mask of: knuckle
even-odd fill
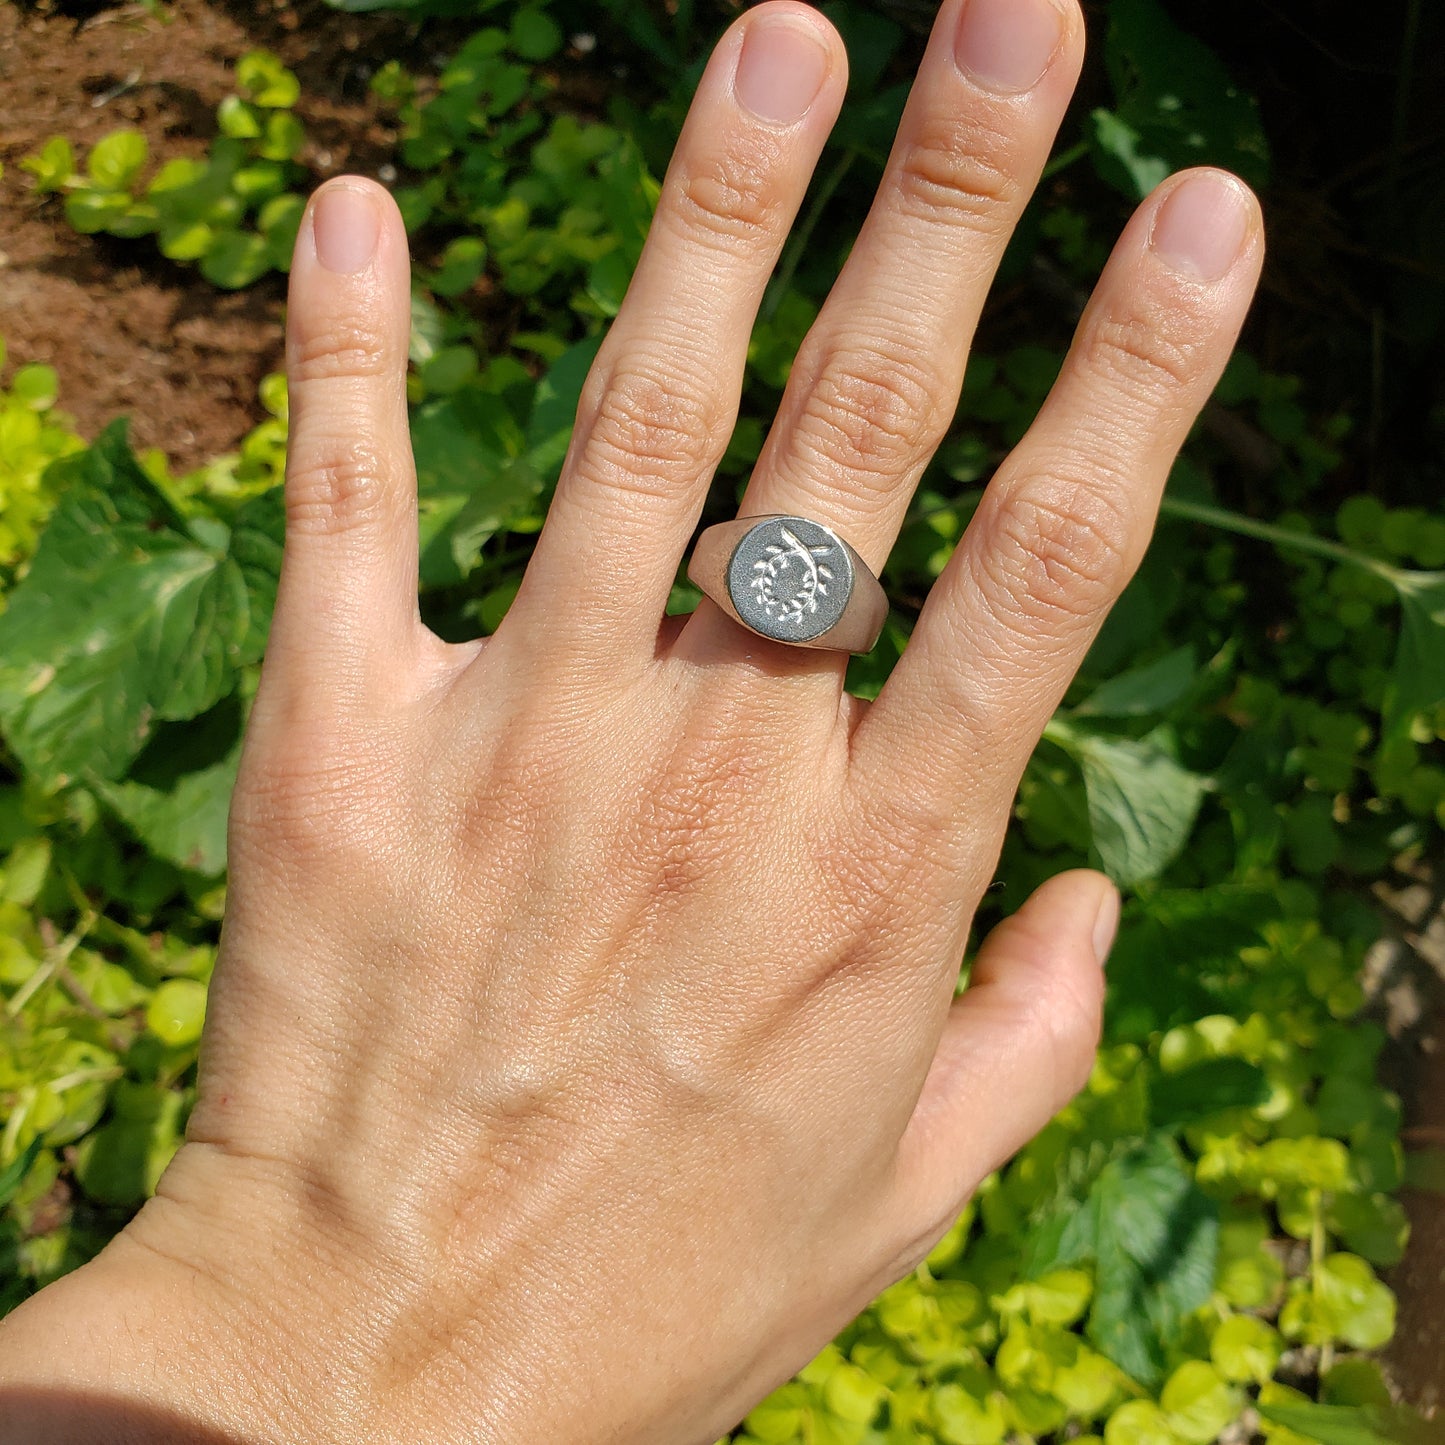
[[[1159,397],[1185,391],[1200,373],[1201,343],[1191,337],[1178,316],[1161,309],[1153,312],[1136,310],[1123,314],[1102,316],[1086,327],[1082,337],[1082,360],[1087,371],[1102,378],[1131,399],[1157,406]]]
[[[322,324],[307,326],[294,335],[288,348],[287,370],[294,397],[300,392],[303,399],[305,385],[310,382],[343,379],[373,380],[388,375],[398,363],[385,329],[360,316],[326,318]]]
[[[731,418],[713,398],[705,377],[684,382],[673,372],[626,363],[614,369],[603,384],[585,420],[582,443],[578,453],[577,470],[589,478],[637,494],[674,497],[714,467],[726,447]]]
[[[390,810],[373,802],[386,796],[386,767],[367,747],[328,745],[324,740],[309,738],[267,748],[265,758],[244,767],[233,798],[230,821],[230,851],[256,853],[268,871],[323,870],[354,878],[359,870],[384,882],[384,870],[376,868],[387,829],[384,815]]]
[[[927,221],[968,222],[978,229],[1002,228],[1020,199],[1021,185],[1008,164],[1013,144],[1004,133],[979,125],[975,117],[965,126],[955,119],[936,117],[924,121],[903,150],[895,182],[902,210]]]
[[[983,570],[981,593],[1005,614],[1032,624],[1057,622],[1061,619],[1091,621],[1111,603],[1128,578],[1134,546],[1129,518],[1109,492],[1097,484],[1050,478],[1030,481],[999,506],[980,552],[971,554]]]
[[[373,522],[387,507],[392,492],[382,460],[371,448],[339,440],[311,448],[295,449],[288,460],[285,499],[287,532],[315,535],[338,535]]]
[[[823,460],[838,474],[832,484],[849,493],[849,501],[869,510],[889,503],[890,489],[899,478],[924,464],[942,439],[949,420],[939,377],[897,351],[865,345],[846,348],[828,361],[818,373],[802,403],[797,433],[804,450]]]
[[[731,256],[740,241],[766,240],[780,227],[781,199],[774,177],[780,161],[776,146],[757,144],[747,148],[737,147],[700,165],[684,166],[663,212],[690,242],[725,246]]]

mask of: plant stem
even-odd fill
[[[1042,171],[1041,180],[1047,180],[1078,162],[1090,153],[1090,141],[1084,140],[1051,158]]]
[[[781,261],[778,273],[770,284],[761,311],[762,320],[771,320],[790,286],[824,210],[858,158],[858,152],[850,146],[820,183],[803,223],[793,231]]]
[[[1218,507],[1165,496],[1161,503],[1160,514],[1186,520],[1191,520],[1290,549],[1361,567],[1396,586],[1400,583],[1400,571],[1377,559],[1330,540],[1292,531],[1274,524],[1259,521]]]

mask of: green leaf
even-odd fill
[[[1187,693],[1196,675],[1196,659],[1193,647],[1185,646],[1172,651],[1154,661],[1104,681],[1072,712],[1072,716],[1135,717],[1164,713]]]
[[[189,723],[161,727],[126,779],[118,782],[95,781],[94,789],[153,855],[195,873],[218,877],[225,869],[228,813],[241,753],[242,709],[234,696]]]
[[[10,392],[12,399],[30,410],[38,412],[48,410],[57,401],[59,390],[59,378],[54,368],[44,364],[31,364],[19,368],[11,379]]]
[[[6,1206],[20,1189],[43,1146],[43,1140],[37,1136],[20,1155],[5,1169],[0,1171],[0,1207]]]
[[[584,340],[569,348],[549,369],[539,383],[527,429],[527,447],[533,466],[549,487],[555,481],[569,446],[584,383],[601,344],[600,336]]]
[[[235,95],[224,98],[217,110],[217,124],[222,134],[236,139],[249,140],[259,138],[262,133],[262,122],[256,107]]]
[[[780,1387],[753,1409],[746,1418],[747,1429],[756,1439],[766,1442],[789,1442],[798,1439],[806,1426],[809,1410],[810,1393],[806,1387],[796,1382],[791,1382]]]
[[[1168,161],[1151,153],[1150,148],[1130,122],[1113,112],[1101,108],[1093,111],[1090,117],[1096,165],[1101,175],[1133,199],[1147,196],[1169,175],[1171,167]]]
[[[561,48],[563,37],[560,27],[539,7],[528,7],[519,10],[513,18],[509,35],[509,47],[520,57],[534,62],[549,59]]]
[[[1396,1304],[1393,1292],[1376,1277],[1366,1260],[1347,1253],[1335,1253],[1325,1258],[1315,1270],[1317,1298],[1329,1315],[1337,1337],[1355,1348],[1365,1350],[1376,1349],[1387,1343],[1394,1333]]]
[[[152,995],[146,1010],[146,1024],[148,1029],[170,1047],[183,1047],[199,1040],[203,1029],[207,1000],[207,987],[203,982],[184,978],[166,980]]]
[[[1279,1333],[1265,1321],[1250,1315],[1233,1315],[1222,1322],[1211,1340],[1211,1359],[1224,1379],[1236,1382],[1261,1384],[1273,1377],[1285,1347]]]
[[[1386,738],[1405,735],[1414,716],[1421,710],[1435,707],[1445,700],[1445,572],[1396,574],[1396,584],[1402,608],[1402,626],[1389,688],[1383,709],[1382,732]]]
[[[306,132],[300,121],[289,111],[273,111],[267,115],[263,125],[263,132],[255,151],[261,158],[275,162],[289,162],[299,156],[306,143]]]
[[[1102,176],[1138,200],[1170,172],[1192,165],[1211,164],[1232,169],[1257,188],[1268,179],[1268,146],[1255,100],[1237,87],[1219,57],[1205,45],[1176,26],[1158,0],[1112,0],[1104,55],[1117,99],[1113,112],[1095,112],[1095,161]]]
[[[1191,1360],[1181,1365],[1166,1382],[1160,1395],[1160,1404],[1174,1433],[1194,1445],[1206,1445],[1217,1440],[1239,1414],[1242,1403],[1239,1393],[1226,1382],[1212,1365],[1203,1361]]]
[[[1007,1434],[1007,1424],[1000,1395],[994,1390],[982,1395],[974,1393],[958,1383],[944,1383],[931,1392],[931,1418],[939,1439],[950,1445],[997,1445]]]
[[[1337,1405],[1390,1405],[1392,1398],[1378,1362],[1361,1356],[1352,1356],[1336,1362],[1325,1374],[1321,1382],[1322,1394],[1321,1403]]]
[[[1178,1072],[1157,1075],[1150,1080],[1150,1124],[1160,1128],[1178,1127],[1227,1109],[1254,1107],[1264,1102],[1269,1094],[1268,1080],[1261,1069],[1240,1059],[1222,1058],[1208,1060]]]
[[[1195,1185],[1191,1171],[1167,1136],[1153,1135],[1105,1166],[1058,1236],[1051,1261],[1038,1261],[1037,1269],[1093,1259],[1095,1266],[1095,1295],[1087,1326],[1088,1337],[1098,1349],[1141,1385],[1154,1386],[1162,1379],[1165,1359],[1189,1314],[1208,1300],[1213,1288],[1219,1252],[1219,1228],[1216,1207]]]
[[[76,1178],[89,1197],[101,1203],[116,1206],[133,1206],[153,1192],[158,1179],[178,1147],[185,1100],[181,1095],[151,1086],[124,1084],[117,1087],[117,1116],[83,1139],[77,1150]]]
[[[149,154],[147,138],[139,131],[126,129],[110,133],[95,144],[87,159],[87,172],[97,186],[110,191],[126,190],[145,164]]]
[[[1445,1434],[1439,1426],[1402,1407],[1325,1405],[1309,1403],[1261,1403],[1257,1406],[1262,1417],[1321,1445],[1433,1445],[1439,1445]]]
[[[431,587],[454,585],[475,569],[482,544],[510,521],[534,506],[541,490],[538,478],[526,460],[518,455],[523,441],[514,421],[496,398],[475,399],[467,396],[427,403],[412,415],[412,440],[417,465],[422,582]]]
[[[275,54],[259,48],[242,56],[237,62],[235,75],[238,89],[255,105],[270,109],[285,109],[295,105],[300,95],[299,82],[295,74],[286,68]]]
[[[45,194],[61,190],[75,174],[76,167],[73,149],[68,139],[62,135],[56,135],[45,142],[40,151],[23,159],[20,167],[35,177],[35,189],[38,194]]]
[[[118,780],[138,755],[158,722],[196,717],[232,691],[240,668],[258,659],[274,593],[273,565],[280,539],[259,540],[249,526],[223,546],[198,542],[136,461],[127,444],[124,423],[116,423],[80,458],[76,481],[64,495],[44,534],[28,575],[11,591],[8,610],[0,618],[0,728],[17,757],[42,785],[55,788],[70,778]]]
[[[287,193],[271,199],[261,209],[256,220],[257,230],[265,241],[271,266],[277,270],[289,271],[296,242],[305,209],[305,200],[299,195]]]
[[[80,234],[96,234],[107,230],[124,219],[132,204],[128,193],[99,190],[81,190],[72,192],[65,198],[65,212],[68,223]]]
[[[1180,1437],[1173,1431],[1163,1410],[1153,1400],[1130,1400],[1112,1413],[1105,1426],[1104,1437],[1105,1445],[1179,1445]]]
[[[251,285],[272,267],[271,252],[266,239],[256,233],[231,230],[214,235],[201,260],[200,270],[207,280],[218,287],[235,290]]]
[[[1340,1237],[1348,1248],[1378,1267],[1392,1267],[1404,1257],[1410,1231],[1408,1217],[1399,1201],[1383,1193],[1350,1192],[1337,1195],[1332,1199],[1327,1218],[1329,1228]]]
[[[1056,717],[1045,733],[1074,757],[1083,776],[1094,845],[1106,872],[1122,886],[1130,887],[1157,876],[1180,854],[1190,834],[1209,783],[1206,779],[1184,768],[1170,753],[1171,736],[1163,728],[1138,739],[1092,732],[1072,721],[1066,724]]]
[[[455,297],[471,289],[481,276],[486,258],[486,244],[480,237],[464,236],[453,239],[445,249],[439,267],[429,275],[431,291],[445,297]]]

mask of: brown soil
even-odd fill
[[[1437,863],[1417,863],[1376,885],[1374,892],[1383,909],[1387,932],[1367,963],[1366,982],[1393,1039],[1385,1060],[1387,1076],[1404,1100],[1403,1142],[1410,1153],[1445,1158],[1445,870]],[[1434,1188],[1410,1188],[1402,1196],[1412,1226],[1406,1257],[1388,1276],[1399,1298],[1398,1329],[1386,1353],[1387,1365],[1404,1398],[1439,1419],[1445,1415],[1445,1197]]]
[[[246,50],[265,45],[300,74],[304,99],[299,110],[312,141],[302,159],[318,180],[349,168],[374,174],[391,153],[392,138],[377,118],[365,85],[372,65],[415,49],[413,32],[394,17],[344,16],[317,0],[173,0],[164,22],[136,4],[103,10],[80,22],[61,14],[0,2],[0,327],[12,364],[35,361],[53,364],[62,376],[62,404],[91,436],[118,414],[132,415],[137,446],[164,446],[177,467],[188,468],[230,449],[259,418],[256,384],[281,361],[284,280],[273,276],[239,294],[220,293],[193,270],[162,259],[149,238],[131,241],[77,235],[66,225],[58,198],[36,198],[19,162],[54,134],[65,134],[79,149],[122,125],[144,131],[154,155],[204,154],[218,102],[231,90],[229,66]]]

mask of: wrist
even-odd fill
[[[266,1350],[244,1359],[246,1332],[230,1320],[210,1282],[178,1262],[156,1255],[128,1230],[121,1233],[96,1259],[44,1289],[0,1322],[0,1445],[251,1445],[284,1440],[289,1445],[322,1445],[307,1429],[304,1415],[279,1429],[276,1402],[293,1396],[270,1358],[271,1341],[261,1331],[249,1332]]]

